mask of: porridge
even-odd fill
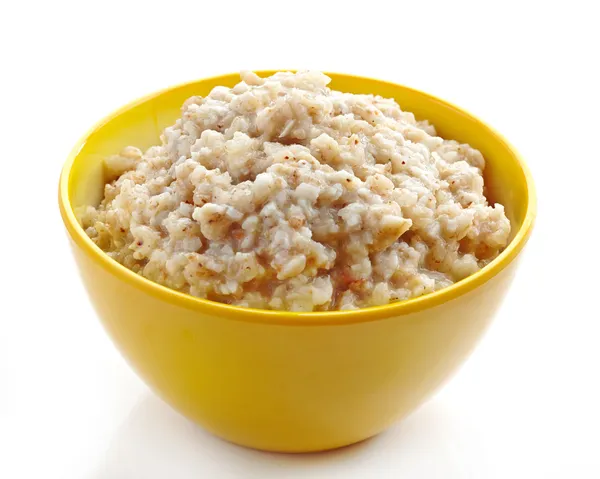
[[[433,126],[400,109],[396,101],[376,96],[344,93],[328,89],[329,78],[322,73],[306,71],[294,74],[282,72],[265,79],[245,71],[234,88],[216,87],[205,97],[192,97],[183,104],[181,118],[162,132],[161,143],[144,152],[132,146],[105,160],[107,181],[102,202],[97,207],[87,206],[78,211],[81,224],[93,241],[113,259],[152,281],[195,296],[245,307],[298,311],[346,310],[384,304],[433,292],[473,274],[497,256],[508,243],[510,223],[501,204],[489,205],[484,193],[484,157],[471,146],[438,137]]]

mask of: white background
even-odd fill
[[[327,2],[201,2],[165,1],[150,7],[150,2],[5,2],[0,15],[0,199],[0,282],[0,478],[180,479],[199,478],[600,478],[600,357],[598,183],[600,157],[599,46],[597,15],[586,6],[595,2],[409,2]],[[510,294],[480,347],[450,384],[407,420],[368,442],[330,453],[299,456],[258,453],[221,442],[179,416],[150,392],[120,358],[95,318],[75,271],[57,209],[56,194],[59,170],[73,143],[98,119],[134,98],[175,83],[238,69],[310,68],[368,75],[416,87],[461,105],[495,126],[522,152],[533,172],[539,195],[539,219]]]

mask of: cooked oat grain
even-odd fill
[[[432,292],[474,273],[499,254],[509,241],[510,225],[502,205],[489,206],[483,191],[484,157],[469,145],[437,137],[433,126],[400,109],[394,100],[371,95],[358,95],[329,90],[327,75],[311,71],[296,73],[278,73],[266,79],[245,71],[235,88],[215,87],[207,97],[192,97],[183,104],[181,119],[163,132],[161,144],[143,152],[131,146],[105,161],[108,178],[104,199],[98,207],[87,206],[80,213],[81,223],[95,243],[118,262],[149,279],[192,295],[246,307],[300,311],[351,309],[384,304]]]

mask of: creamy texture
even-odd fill
[[[118,262],[153,281],[196,296],[247,307],[301,311],[351,309],[384,304],[432,292],[474,273],[499,254],[509,241],[510,225],[502,205],[487,205],[482,174],[485,164],[482,154],[468,145],[440,138],[431,124],[416,121],[412,113],[402,111],[395,101],[377,96],[342,93],[327,88],[330,78],[319,72],[279,73],[265,80],[250,72],[242,72],[242,81],[233,88],[215,87],[207,97],[192,97],[184,103],[180,120],[164,130],[160,144],[143,152],[133,146],[106,160],[107,183],[101,205],[82,208],[80,222],[97,245]]]

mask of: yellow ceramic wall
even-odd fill
[[[161,128],[175,121],[182,101],[194,94],[204,95],[216,84],[234,85],[238,76],[230,75],[171,89],[133,104],[92,132],[74,152],[61,181],[61,211],[70,234],[74,255],[91,299],[106,330],[133,368],[168,403],[212,432],[232,442],[256,448],[281,451],[313,451],[342,446],[370,437],[418,407],[464,361],[490,322],[515,273],[517,255],[530,233],[534,210],[530,180],[509,145],[481,122],[451,105],[412,89],[373,80],[333,74],[333,87],[351,92],[374,93],[397,98],[402,107],[432,120],[444,135],[467,141],[480,148],[488,159],[487,181],[494,198],[505,205],[520,244],[496,266],[496,274],[431,304],[404,309],[391,307],[358,320],[313,321],[283,314],[275,321],[270,316],[258,320],[238,315],[232,310],[205,307],[200,303],[171,300],[168,294],[157,294],[144,282],[119,273],[120,265],[107,267],[75,222],[70,206],[99,200],[103,181],[100,158],[130,144],[146,147],[156,142]]]

